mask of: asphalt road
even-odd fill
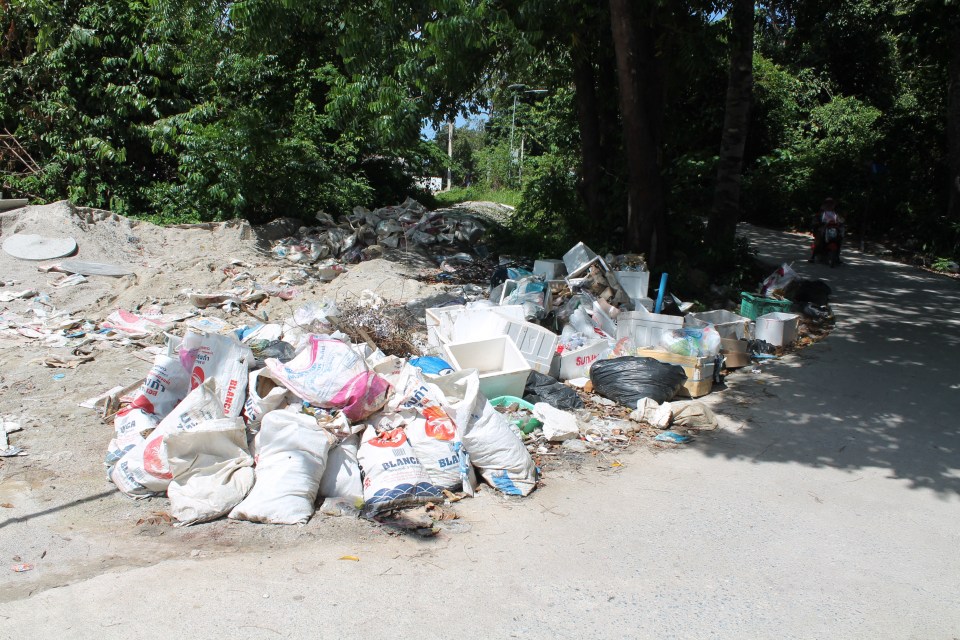
[[[803,263],[808,241],[803,237],[745,228],[764,259],[795,262],[802,275],[827,279],[834,292],[837,330],[826,340],[755,373],[732,375],[726,390],[708,396],[723,417],[723,429],[675,452],[630,454],[619,468],[549,476],[546,486],[526,500],[506,500],[490,494],[457,505],[469,530],[427,540],[379,535],[311,539],[296,547],[208,555],[205,549],[136,569],[120,569],[0,605],[0,638],[139,638],[452,638],[960,638],[960,366],[960,287],[956,281],[849,251],[841,269]]]

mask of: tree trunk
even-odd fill
[[[654,57],[653,28],[647,25],[638,28],[631,11],[632,0],[610,0],[612,34],[616,56],[621,115],[629,176],[626,245],[627,250],[645,253],[653,266],[663,261],[666,255],[665,208],[656,141],[658,136],[654,128],[647,100],[659,89],[651,74],[658,64]]]
[[[706,236],[714,242],[730,245],[734,242],[740,210],[740,190],[744,149],[749,126],[749,117],[752,100],[753,77],[752,70],[754,31],[754,0],[734,0],[731,12],[732,30],[730,41],[730,62],[724,121],[714,197]]]
[[[573,71],[581,141],[581,178],[579,186],[580,194],[585,204],[589,218],[594,225],[599,224],[605,215],[601,195],[601,187],[603,157],[601,149],[601,136],[594,71],[586,43],[581,40],[580,46],[574,45],[574,67]]]
[[[949,77],[948,84],[947,119],[948,144],[949,152],[950,186],[948,205],[948,219],[954,222],[960,222],[960,20],[954,15],[948,36],[948,41],[951,51],[948,70]]]

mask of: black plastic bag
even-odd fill
[[[527,379],[523,399],[531,403],[543,402],[560,409],[574,409],[583,408],[584,404],[576,391],[553,378],[532,370]]]
[[[590,370],[590,378],[593,383],[595,392],[624,406],[635,407],[641,398],[650,398],[659,403],[670,400],[683,385],[687,378],[682,366],[661,362],[652,358],[627,356],[611,359],[595,361]]]
[[[799,284],[791,300],[796,303],[812,303],[813,305],[820,306],[828,304],[832,290],[826,283],[821,280],[803,280]]]

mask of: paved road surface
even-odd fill
[[[535,638],[960,638],[960,348],[960,290],[958,282],[851,252],[840,269],[805,264],[806,239],[747,228],[762,256],[772,261],[794,260],[803,275],[826,278],[835,291],[838,328],[830,338],[757,374],[732,376],[728,390],[710,397],[727,416],[722,430],[678,452],[631,454],[617,472],[586,471],[547,478],[547,486],[525,501],[507,501],[488,494],[460,508],[472,531],[425,541],[384,536],[310,541],[294,548],[239,554],[166,560],[149,567],[118,571],[0,605],[0,638],[140,638],[514,637]],[[346,553],[361,557],[359,562],[337,560]]]

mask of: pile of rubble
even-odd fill
[[[484,221],[467,213],[429,212],[411,201],[370,212],[360,207],[339,224],[320,213],[317,225],[273,241],[271,263],[254,267],[250,255],[207,270],[228,286],[184,288],[178,296],[190,306],[171,312],[152,302],[110,312],[103,320],[56,309],[48,294],[9,285],[6,296],[28,310],[0,314],[0,337],[29,340],[70,353],[44,359],[47,367],[75,368],[90,362],[99,347],[136,347],[153,365],[141,381],[112,389],[84,403],[115,427],[104,461],[111,481],[129,497],[168,496],[171,516],[184,525],[224,517],[270,523],[307,522],[319,502],[322,513],[378,516],[397,508],[453,501],[474,493],[480,480],[509,495],[526,495],[537,486],[540,471],[561,460],[613,457],[640,438],[673,447],[717,426],[716,416],[696,399],[711,392],[723,372],[768,357],[795,338],[799,319],[778,296],[798,284],[786,265],[765,282],[759,296],[744,293],[739,315],[724,309],[689,314],[689,305],[668,294],[664,274],[653,298],[643,255],[599,256],[580,242],[560,260],[537,260],[530,271],[511,264],[494,265],[483,243]],[[350,297],[304,299],[306,287],[330,282],[388,251],[415,249],[431,267],[422,278],[454,284],[443,307],[401,297],[390,301],[370,289]],[[70,292],[89,278],[135,278],[133,267],[73,261],[41,266]],[[817,288],[806,286],[805,310],[814,308]],[[271,300],[286,303],[286,314],[264,310]]]

